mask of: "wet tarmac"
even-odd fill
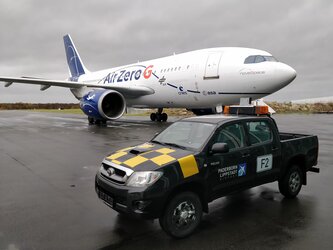
[[[154,123],[149,121],[147,117],[128,117],[116,122],[109,123],[107,127],[88,126],[85,116],[19,111],[0,111],[0,249],[10,250],[29,249],[187,249],[333,249],[333,115],[275,115],[280,131],[317,134],[320,140],[319,166],[321,170],[320,174],[309,173],[308,185],[303,187],[297,199],[291,200],[284,199],[278,191],[277,183],[266,184],[237,194],[219,199],[209,205],[210,213],[204,215],[201,225],[194,235],[182,240],[175,240],[167,236],[159,226],[158,221],[145,221],[127,218],[110,209],[97,199],[94,189],[94,176],[103,157],[111,151],[147,140],[171,123]]]

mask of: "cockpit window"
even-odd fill
[[[265,61],[265,58],[262,56],[258,55],[259,56],[256,56],[254,64],[255,63],[260,63]]]
[[[275,57],[271,56],[264,56],[265,60],[265,61],[278,62],[278,61]]]
[[[253,55],[252,55],[250,56],[249,56],[245,59],[244,64],[260,63],[265,61],[276,62],[278,61],[272,56]]]

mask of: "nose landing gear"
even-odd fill
[[[165,113],[161,113],[163,112],[163,108],[158,108],[158,111],[155,113],[151,113],[150,117],[151,121],[164,122],[166,122],[168,118],[168,115]]]

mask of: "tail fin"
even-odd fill
[[[67,60],[68,65],[71,77],[79,77],[79,76],[87,73],[88,71],[83,64],[81,59],[70,36],[69,34],[68,34],[63,37],[64,41],[65,49]]]

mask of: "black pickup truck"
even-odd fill
[[[174,123],[157,135],[150,141],[140,145],[119,150],[111,154],[104,159],[95,179],[95,187],[99,198],[112,208],[120,213],[151,219],[158,218],[162,229],[172,237],[181,238],[188,236],[197,228],[204,212],[208,213],[208,203],[218,198],[240,190],[246,189],[271,182],[278,181],[279,190],[286,198],[293,198],[300,192],[302,185],[307,185],[307,171],[319,172],[319,169],[314,167],[317,163],[318,151],[318,136],[297,134],[279,133],[276,123],[271,117],[265,116],[211,115],[184,119]]]

